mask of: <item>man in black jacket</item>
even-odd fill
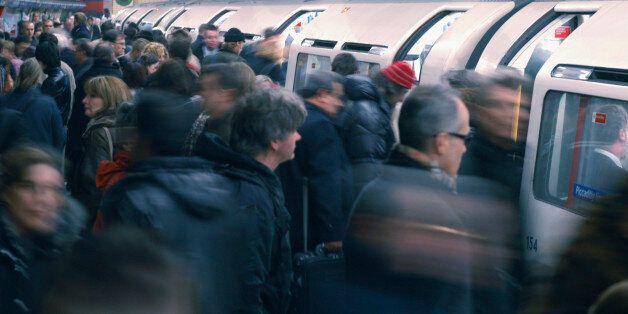
[[[308,114],[307,119],[299,130],[303,138],[297,145],[294,160],[281,166],[278,172],[283,184],[287,207],[292,215],[291,242],[295,252],[304,250],[303,202],[303,197],[306,192],[309,219],[308,246],[312,248],[322,243],[328,251],[340,251],[346,225],[346,220],[352,201],[352,179],[351,168],[334,121],[335,116],[342,105],[343,90],[342,86],[343,78],[339,75],[330,71],[320,71],[310,74],[301,93],[305,101]]]
[[[305,118],[306,112],[302,102],[297,96],[287,91],[277,90],[261,90],[240,99],[233,114],[229,149],[216,134],[205,132],[197,142],[196,154],[219,164],[215,170],[234,182],[238,206],[238,215],[246,229],[245,238],[250,245],[246,252],[248,269],[244,272],[244,284],[247,290],[241,310],[248,313],[285,313],[290,301],[290,288],[292,275],[290,243],[288,233],[290,226],[290,215],[284,205],[284,198],[279,179],[273,172],[280,163],[294,158],[295,143],[301,138],[297,130]]]
[[[35,56],[42,66],[43,72],[49,76],[43,82],[41,86],[42,93],[49,95],[53,97],[60,112],[64,125],[67,124],[68,118],[70,116],[72,95],[71,92],[70,80],[67,74],[61,70],[61,63],[58,46],[52,42],[46,41],[37,46],[35,53]]]
[[[210,57],[215,57],[219,50],[221,43],[220,43],[218,26],[210,25],[206,25],[203,31],[199,30],[199,36],[202,36],[202,40],[200,43],[198,40],[193,43],[192,48],[192,53],[198,58],[199,62],[203,61],[205,57],[212,56]]]

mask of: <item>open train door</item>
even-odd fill
[[[230,12],[234,12],[238,10],[238,7],[226,7],[223,5],[195,5],[187,8],[187,10],[178,18],[174,21],[168,29],[167,35],[178,29],[183,29],[187,30],[192,38],[196,38],[198,35],[198,29],[199,25],[209,22],[216,16],[226,11]]]
[[[568,35],[540,66],[534,84],[521,193],[521,205],[524,210],[526,259],[529,270],[538,276],[551,274],[560,256],[572,239],[583,219],[599,198],[613,193],[614,180],[628,169],[627,156],[608,151],[609,143],[617,140],[621,128],[611,132],[611,127],[621,124],[626,128],[625,113],[628,108],[628,60],[625,56],[628,46],[627,40],[617,40],[625,35],[623,30],[628,29],[628,2],[604,2],[598,6],[588,20]],[[556,34],[562,35],[566,32],[559,17],[559,23],[550,24],[549,36],[540,35],[538,40],[531,40],[531,45],[540,45],[545,40],[555,41]],[[522,52],[514,55],[526,56],[523,51],[532,50],[532,59],[537,48],[523,48]],[[624,155],[628,150],[627,143],[623,142]],[[583,13],[581,8],[573,13],[577,16]],[[601,167],[602,163],[610,167]]]

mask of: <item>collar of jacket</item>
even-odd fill
[[[398,145],[392,152],[386,164],[393,166],[411,168],[427,171],[429,172],[432,179],[451,191],[455,193],[457,189],[456,178],[449,175],[436,165],[418,161],[407,156],[401,149],[402,145]]]
[[[304,105],[305,103],[306,110],[310,111],[314,111],[319,113],[323,115],[326,119],[333,123],[335,119],[326,113],[317,106],[306,100],[304,100]]]
[[[54,68],[50,68],[45,71],[48,76],[53,78],[62,73],[63,73],[61,68],[59,67],[52,67]]]
[[[105,126],[112,128],[115,126],[115,111],[107,111],[99,113],[94,117],[90,120],[82,137],[84,137],[92,130],[98,127]]]

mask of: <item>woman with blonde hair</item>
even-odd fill
[[[163,44],[156,42],[152,42],[148,44],[147,44],[142,52],[142,54],[152,54],[158,57],[160,63],[162,63],[170,58],[167,50],[165,46]]]
[[[85,115],[91,119],[88,124],[86,129],[81,138],[81,151],[72,168],[69,179],[69,186],[73,196],[83,203],[88,208],[90,215],[88,224],[92,223],[99,205],[101,196],[96,186],[96,172],[101,161],[112,160],[118,146],[116,142],[117,138],[115,125],[116,111],[120,104],[130,99],[130,92],[126,84],[119,78],[112,76],[98,76],[89,80],[85,85],[86,96],[83,100]]]

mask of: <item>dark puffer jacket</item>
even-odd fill
[[[74,243],[80,239],[80,232],[84,223],[85,216],[84,211],[78,203],[68,198],[65,205],[60,211],[61,215],[56,230],[53,234],[44,236],[18,236],[15,226],[9,218],[5,207],[0,206],[0,309],[2,313],[10,314],[17,313],[40,313],[43,297],[49,287],[50,281],[50,271],[52,263],[62,254],[70,250]]]
[[[352,164],[369,163],[380,164],[387,159],[395,142],[395,139],[391,124],[391,107],[385,100],[368,76],[352,75],[347,77],[345,88],[345,93],[349,101],[344,109],[343,118],[339,123],[343,134],[345,147],[349,158]]]
[[[157,157],[151,159],[135,162],[129,167],[127,176],[109,191],[103,201],[103,211],[105,226],[119,224],[155,230],[165,237],[186,262],[193,278],[196,278],[200,288],[204,313],[238,313],[237,309],[242,303],[244,291],[242,285],[241,272],[254,266],[244,264],[244,254],[249,243],[244,240],[244,233],[253,231],[238,221],[233,203],[235,187],[229,180],[212,172],[213,164],[203,159],[191,157]]]
[[[288,233],[290,224],[290,215],[284,205],[284,198],[281,184],[277,176],[268,168],[250,157],[234,152],[223,143],[218,136],[212,133],[205,132],[198,138],[196,154],[217,163],[216,171],[230,179],[235,186],[235,194],[238,204],[238,215],[246,231],[245,238],[248,245],[246,252],[246,267],[243,274],[246,292],[239,311],[246,313],[286,313],[290,298],[290,289],[292,278],[292,258]]]
[[[254,72],[257,75],[266,75],[275,83],[283,86],[285,85],[286,75],[281,63],[278,63],[258,53],[258,45],[261,43],[255,43],[244,46],[240,54],[240,56],[244,59]]]
[[[60,67],[56,67],[47,71],[48,78],[42,82],[41,89],[42,93],[53,97],[61,114],[64,125],[66,125],[70,114],[71,106],[72,94],[70,80],[67,74],[62,71]]]
[[[85,132],[82,137],[82,149],[71,169],[69,181],[69,186],[73,196],[79,200],[89,211],[91,216],[88,223],[91,223],[99,206],[102,192],[96,188],[96,177],[97,169],[101,161],[106,160],[111,160],[116,151],[117,143],[116,143],[115,114],[111,112],[94,117],[89,123]]]

